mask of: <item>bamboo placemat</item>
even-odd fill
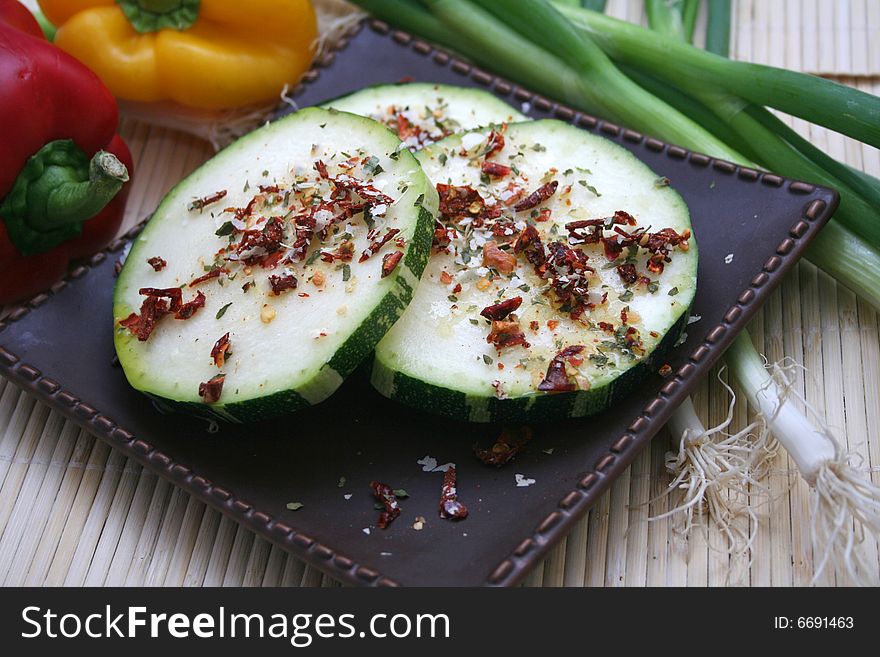
[[[338,584],[116,452],[0,378],[0,583],[7,585],[155,585],[334,586]],[[751,557],[727,556],[720,533],[711,528],[681,541],[670,520],[646,521],[669,508],[664,457],[672,442],[664,431],[526,581],[530,586],[808,585],[813,575],[813,558],[809,532],[809,491],[784,454],[775,459],[769,478],[772,501],[764,505],[761,518],[746,529],[755,537]],[[854,452],[862,455],[880,483],[880,340],[877,312],[805,261],[792,272],[753,322],[750,331],[759,348],[772,362],[788,356],[806,368],[797,381],[798,390]],[[880,3],[873,0],[780,2],[742,0],[734,3],[733,57],[806,71],[847,76],[836,79],[878,95],[880,63]],[[126,227],[148,215],[171,185],[210,156],[211,148],[192,137],[125,120],[120,128],[135,155],[136,175],[126,215]],[[830,154],[880,177],[880,152],[796,120],[790,124]],[[693,399],[706,426],[718,424],[727,413],[728,394],[713,376],[701,383]],[[609,14],[643,23],[640,1],[610,0]],[[742,428],[751,420],[745,403],[736,405],[735,425]],[[835,585],[833,577],[825,576],[819,584]],[[872,544],[874,562],[880,550]]]

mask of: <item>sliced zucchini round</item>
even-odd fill
[[[397,134],[409,148],[415,150],[457,132],[478,127],[526,120],[528,118],[491,93],[478,89],[430,83],[400,83],[373,86],[328,102],[324,106],[363,115],[382,123]]]
[[[369,119],[334,110],[310,108],[285,117],[244,137],[196,170],[166,196],[132,247],[117,282],[114,299],[115,347],[130,385],[172,406],[234,422],[263,419],[320,402],[329,396],[373,348],[410,301],[429,254],[437,194],[413,156],[388,129]]]
[[[505,132],[483,129],[452,136],[426,147],[416,155],[440,193],[440,216],[433,253],[411,305],[376,348],[372,383],[383,395],[416,407],[470,421],[536,421],[589,415],[608,408],[648,372],[657,371],[662,357],[681,336],[696,289],[697,252],[686,204],[673,188],[627,150],[607,140],[556,120],[508,124]]]

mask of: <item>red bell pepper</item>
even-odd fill
[[[118,109],[114,98],[96,75],[78,61],[45,40],[39,25],[27,9],[16,0],[0,0],[0,175],[0,305],[24,299],[44,290],[64,274],[71,261],[95,253],[114,237],[121,223],[133,165],[130,151],[117,133]]]

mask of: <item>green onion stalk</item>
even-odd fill
[[[758,412],[759,420],[735,434],[725,433],[733,418],[734,391],[722,381],[732,397],[726,421],[716,427],[705,429],[689,398],[675,411],[667,426],[678,439],[678,450],[667,453],[666,466],[673,478],[668,489],[682,492],[683,502],[659,517],[675,516],[683,518],[685,534],[691,529],[695,512],[706,509],[731,546],[738,543],[747,552],[754,537],[738,527],[747,526],[756,520],[752,497],[767,497],[768,490],[760,481],[775,453],[767,439],[770,433],[782,444],[814,492],[811,501],[812,539],[814,547],[814,584],[829,566],[839,568],[853,582],[876,582],[876,567],[858,547],[867,534],[880,534],[880,489],[854,467],[853,462],[817,416],[816,422],[793,406],[792,367],[768,366],[755,349],[746,331],[739,335],[725,357],[749,401]],[[771,142],[779,137],[796,150],[792,157],[804,157],[849,185],[875,206],[880,205],[877,182],[841,164],[808,142],[763,107],[746,106],[747,116],[771,133]],[[817,249],[829,262],[818,263],[825,267],[851,266],[845,278],[864,282],[858,267],[870,253],[859,253],[859,243],[847,245],[844,259],[836,253],[849,237],[836,221],[823,233]],[[718,136],[739,137],[739,133],[717,123],[717,116],[685,95],[675,106],[691,102],[687,112]],[[671,88],[636,70],[629,75],[655,89]],[[856,292],[871,297],[876,306],[877,286],[861,286]],[[751,152],[750,146],[737,145],[744,152]],[[755,159],[767,160],[761,152]],[[734,522],[741,517],[748,522]]]

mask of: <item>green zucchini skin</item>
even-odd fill
[[[503,399],[473,381],[438,377],[436,364],[419,367],[411,353],[400,349],[402,339],[431,344],[429,321],[420,325],[406,314],[377,346],[371,378],[372,385],[386,397],[428,412],[470,422],[545,422],[567,418],[585,417],[608,409],[627,395],[647,377],[654,376],[681,337],[688,322],[690,308],[696,291],[697,243],[692,237],[688,253],[675,253],[674,257],[685,261],[673,282],[682,288],[660,338],[638,362],[622,369],[617,377],[607,381],[600,377],[589,389],[570,392],[544,392],[519,389]],[[557,121],[549,120],[511,124],[506,135],[508,143],[533,143],[542,133],[563,135],[557,139],[547,137],[550,144],[565,144],[558,154],[559,169],[576,165],[573,160],[580,139],[582,150],[600,150],[610,166],[631,173],[645,186],[647,180],[655,184],[660,178],[628,151],[607,140]],[[417,154],[429,176],[435,176],[435,182],[465,184],[446,168],[447,156],[442,157],[442,166],[437,164],[439,152],[447,153],[449,161],[460,148],[462,134],[458,134],[428,146]],[[687,206],[675,191],[663,182],[656,191],[657,200],[677,219],[672,224],[677,230],[690,229]],[[437,263],[432,259],[419,287],[436,285]],[[418,291],[408,313],[425,312],[429,306],[418,302]],[[674,292],[670,283],[659,294],[666,298]],[[639,225],[652,223],[647,215]],[[552,145],[548,147],[551,162],[554,154]],[[469,353],[470,348],[463,346],[462,353]],[[640,200],[639,207],[650,207]],[[499,155],[498,162],[507,161]],[[629,209],[624,203],[619,209]],[[468,303],[463,297],[460,305]]]
[[[438,386],[393,369],[384,363],[380,357],[374,358],[371,384],[384,396],[399,402],[434,414],[471,422],[490,423],[545,423],[567,418],[586,417],[606,410],[625,398],[648,377],[657,376],[657,372],[684,333],[689,316],[686,311],[677,321],[646,360],[627,370],[616,379],[600,387],[567,393],[534,393],[534,395],[502,400],[495,397],[473,396],[460,391]]]
[[[388,212],[387,225],[401,229],[403,258],[389,276],[378,277],[383,251],[360,265],[357,255],[369,240],[359,233],[355,238],[358,246],[348,274],[359,286],[345,298],[350,310],[343,320],[334,312],[327,312],[326,323],[335,331],[325,361],[303,366],[296,360],[286,361],[279,351],[278,377],[255,386],[247,380],[250,338],[235,339],[244,319],[232,316],[241,304],[257,302],[250,298],[254,291],[266,292],[269,270],[253,274],[257,286],[244,295],[238,278],[234,298],[228,283],[222,290],[209,283],[198,286],[207,296],[206,305],[190,320],[162,319],[148,341],[142,342],[118,324],[113,336],[116,350],[129,384],[151,397],[161,409],[185,412],[214,420],[238,423],[266,420],[307,408],[329,397],[366,357],[409,304],[430,253],[437,194],[413,157],[394,134],[376,122],[349,113],[308,107],[247,135],[218,154],[178,184],[166,196],[129,252],[114,293],[114,322],[137,311],[141,300],[136,291],[142,287],[184,287],[184,301],[196,292],[185,286],[199,268],[168,259],[167,270],[155,273],[144,265],[147,259],[170,250],[185,248],[172,242],[185,242],[193,253],[208,253],[217,248],[214,222],[220,223],[219,213],[224,205],[243,206],[247,201],[233,198],[246,179],[250,185],[283,176],[292,161],[311,168],[313,144],[326,126],[328,152],[350,148],[353,140],[380,158],[385,170],[375,176],[388,181],[388,192],[397,202]],[[294,319],[292,323],[272,322],[269,329],[251,316],[250,332],[261,331],[275,347],[298,338],[296,313],[311,314],[315,309],[293,292],[311,292],[313,299],[321,298],[307,283],[307,274],[323,265],[318,258],[313,265],[298,262],[290,266],[300,282],[298,289],[283,296],[266,295],[265,300],[277,304],[279,318],[286,307]],[[241,376],[228,375],[220,400],[213,404],[204,403],[197,393],[198,382],[207,380],[218,368],[205,366],[206,350],[223,331],[232,331],[232,357],[241,359]],[[191,201],[216,191],[221,179],[231,193],[216,208],[218,219],[205,210],[196,217],[184,210]],[[192,358],[194,374],[176,363],[172,382],[155,350],[178,344],[186,361]],[[343,273],[327,266],[327,292],[344,287]],[[213,317],[228,300],[235,302],[220,320]],[[194,328],[195,320],[213,324],[206,330]],[[182,225],[184,236],[179,239],[174,235]],[[193,337],[199,347],[187,347]],[[309,353],[307,343],[299,353]],[[198,220],[206,226],[192,227]],[[156,345],[156,336],[166,342]]]

